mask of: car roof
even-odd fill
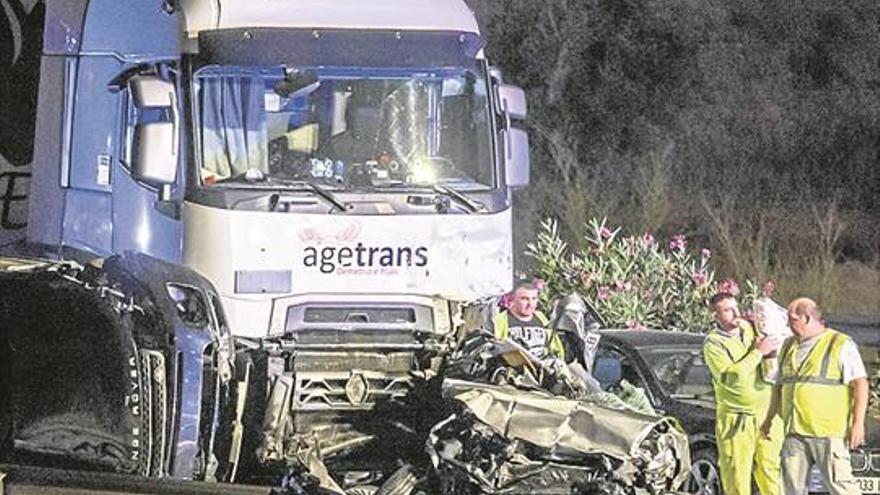
[[[860,319],[853,318],[845,319],[839,319],[829,318],[827,324],[828,327],[844,333],[850,336],[860,346],[869,346],[880,347],[880,321],[873,319],[866,318]]]
[[[701,345],[705,338],[705,334],[660,330],[607,329],[599,330],[600,335],[621,342],[626,345],[637,347],[645,347],[676,346],[680,345],[687,346]],[[880,347],[880,323],[872,321],[859,321],[833,320],[828,322],[828,327],[838,330],[852,337],[859,346],[867,346]]]
[[[599,330],[599,333],[603,339],[607,337],[633,347],[650,347],[681,346],[690,347],[701,346],[705,339],[705,335],[701,334],[675,331],[651,330],[613,329]]]

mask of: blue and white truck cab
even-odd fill
[[[25,250],[44,256],[81,259],[134,251],[194,269],[217,287],[230,329],[244,347],[270,355],[251,376],[272,384],[260,454],[265,461],[287,460],[284,453],[307,433],[324,455],[369,441],[372,435],[356,430],[354,418],[383,401],[404,396],[414,376],[428,376],[461,320],[460,305],[509,291],[513,270],[511,191],[529,183],[527,134],[512,125],[527,114],[523,91],[503,83],[499,72],[489,66],[475,17],[462,0],[377,0],[372,2],[297,0],[72,0],[46,3]]]
[[[47,3],[36,132],[38,141],[32,176],[26,240],[60,255],[105,255],[130,249],[189,266],[208,277],[221,292],[235,335],[256,338],[285,333],[289,310],[316,300],[358,306],[371,299],[384,305],[414,297],[468,300],[500,294],[509,288],[512,268],[510,189],[528,182],[527,137],[510,122],[525,115],[523,92],[501,83],[487,63],[476,21],[464,3],[432,0],[361,2],[206,0],[123,3],[106,0]]]

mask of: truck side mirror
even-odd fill
[[[178,160],[178,127],[179,119],[176,105],[175,88],[173,84],[155,76],[138,76],[131,79],[130,86],[134,103],[142,114],[147,108],[170,113],[170,121],[139,122],[135,125],[131,169],[134,179],[156,186],[170,186],[175,182]],[[163,197],[168,192],[164,190]]]
[[[529,146],[528,134],[523,130],[515,128],[506,128],[501,131],[501,136],[502,156],[505,169],[506,185],[511,188],[519,188],[528,186],[530,179],[530,169]]]
[[[522,89],[516,86],[504,84],[497,85],[497,100],[499,107],[499,113],[508,118],[521,120],[525,118],[527,114],[527,107],[525,93]]]
[[[502,159],[505,168],[506,184],[508,188],[518,188],[528,186],[530,178],[529,142],[527,133],[523,130],[512,127],[511,119],[522,119],[526,117],[527,111],[525,92],[519,87],[499,83],[496,88],[498,110],[504,119],[504,125],[500,133],[500,139]]]
[[[135,103],[139,108],[158,107],[170,107],[174,102],[175,89],[172,83],[155,76],[135,76],[130,80],[129,84]]]
[[[134,132],[134,141],[132,163],[132,174],[137,180],[158,186],[174,184],[176,176],[177,157],[176,148],[176,128],[174,124],[169,122],[153,122],[155,123],[136,124]]]

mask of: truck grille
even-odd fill
[[[372,409],[378,402],[405,396],[411,388],[411,378],[406,374],[394,374],[357,370],[338,372],[309,372],[301,371],[296,373],[293,397],[293,409],[303,411],[336,410],[361,410]]]
[[[412,308],[399,307],[381,308],[341,307],[307,307],[304,313],[304,322],[310,324],[319,323],[355,323],[404,324],[411,324],[416,323],[416,311]]]
[[[142,432],[140,432],[140,444],[139,449],[143,454],[143,473],[148,476],[158,477],[165,475],[164,457],[167,447],[167,390],[165,357],[161,352],[149,350],[140,350],[141,384]]]

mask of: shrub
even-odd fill
[[[708,249],[693,250],[684,235],[676,235],[663,245],[649,233],[638,236],[624,236],[619,228],[609,227],[605,219],[588,221],[583,245],[570,248],[560,237],[557,221],[549,218],[543,222],[535,240],[527,245],[526,255],[534,259],[534,275],[546,283],[542,296],[543,303],[565,294],[577,292],[589,300],[605,320],[607,326],[621,328],[655,328],[684,331],[703,332],[713,327],[713,320],[705,301],[719,289],[739,294],[739,287],[730,279],[717,283],[710,262],[712,256]],[[742,294],[744,307],[749,307],[758,290],[754,283],[746,282],[747,294]]]

